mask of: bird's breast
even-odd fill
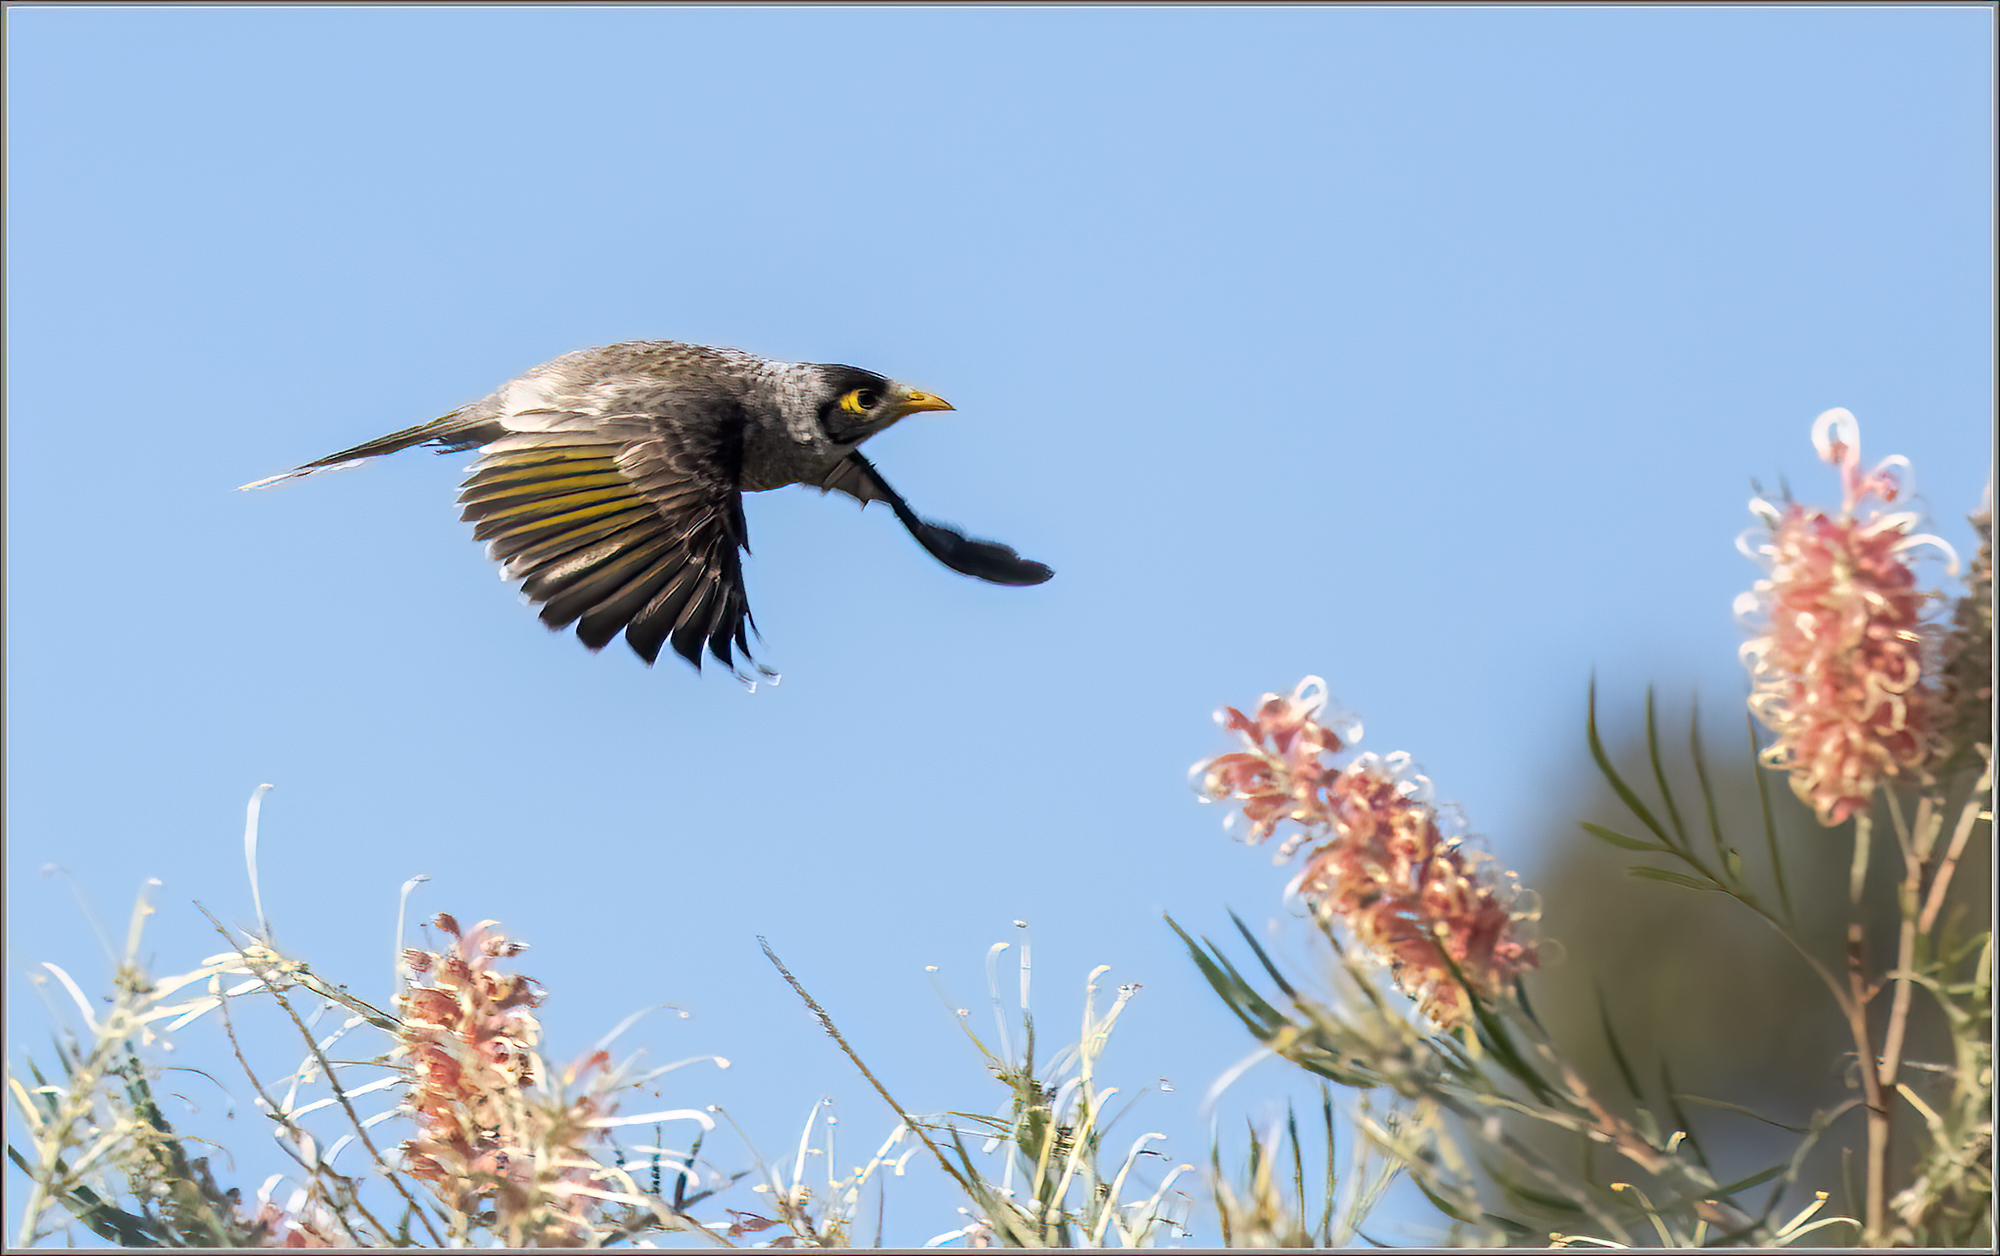
[[[849,450],[826,441],[823,437],[804,442],[783,430],[753,429],[746,434],[740,485],[744,491],[761,491],[803,482],[817,483],[825,477]]]

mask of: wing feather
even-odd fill
[[[1021,557],[1013,548],[1000,543],[973,539],[952,528],[922,519],[858,451],[850,453],[819,482],[823,491],[839,491],[862,502],[885,501],[917,542],[936,559],[953,570],[990,582],[1005,585],[1033,585],[1047,581],[1055,574],[1047,565]]]
[[[583,644],[597,650],[623,631],[628,645],[650,665],[667,643],[699,670],[704,647],[726,666],[735,667],[733,644],[748,662],[751,619],[742,582],[740,553],[748,544],[741,502],[742,415],[735,412],[679,423],[658,414],[595,416],[587,427],[556,415],[537,431],[512,433],[485,445],[460,494],[462,516],[528,598],[541,606],[540,618],[554,630],[572,625]]]
[[[687,603],[701,582],[701,573],[692,564],[683,564],[671,581],[664,587],[640,610],[633,615],[626,629],[626,641],[649,663],[654,662]]]
[[[600,601],[577,620],[575,632],[585,645],[594,650],[602,648],[630,623],[636,611],[648,602],[685,567],[685,556],[676,551],[663,556],[644,572],[627,581],[616,593]]]

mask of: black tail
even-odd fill
[[[443,452],[468,449],[498,438],[503,431],[489,419],[469,417],[461,410],[430,422],[398,431],[304,464],[293,470],[239,486],[244,490],[260,488],[292,478],[347,465],[369,458],[392,453],[418,445],[433,445]]]

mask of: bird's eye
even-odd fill
[[[842,396],[839,401],[840,408],[847,412],[858,415],[864,415],[873,410],[880,400],[879,396],[874,390],[863,388],[853,390]]]

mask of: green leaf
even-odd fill
[[[1646,735],[1648,755],[1655,779],[1663,801],[1667,809],[1670,821],[1679,840],[1677,848],[1686,848],[1688,844],[1687,834],[1665,775],[1660,753],[1655,716],[1654,688],[1648,685],[1646,697]]]
[[[1700,734],[1699,711],[1699,693],[1691,696],[1689,751],[1703,799],[1706,817],[1713,844],[1719,855],[1725,843],[1714,793],[1707,769]]]
[[[1288,1135],[1291,1143],[1292,1157],[1293,1181],[1302,1221],[1308,1205],[1308,1200],[1304,1179],[1302,1152],[1295,1109],[1288,1099],[1286,1111]]]
[[[1232,972],[1227,972],[1184,930],[1169,915],[1165,920],[1187,946],[1190,956],[1204,977],[1229,1009],[1236,1015],[1259,1041],[1264,1041],[1273,1028],[1265,1012],[1281,1020],[1277,1013]],[[1250,999],[1261,1005],[1258,1015],[1253,1015],[1242,1005]]]
[[[1338,1191],[1336,1126],[1334,1102],[1330,1087],[1323,1081],[1320,1086],[1323,1118],[1326,1137],[1325,1182],[1324,1205],[1317,1231],[1322,1246],[1332,1247],[1332,1219]]]
[[[1679,1101],[1735,1112],[1776,1128],[1800,1135],[1808,1133],[1809,1129],[1788,1124],[1765,1116],[1748,1107],[1736,1103],[1688,1093],[1676,1093],[1673,1097]]]
[[[157,1223],[115,1207],[88,1187],[79,1185],[66,1191],[52,1192],[50,1198],[61,1205],[94,1233],[120,1247],[157,1247],[167,1245],[167,1232]],[[38,1177],[35,1171],[17,1149],[10,1144],[6,1148],[8,1158],[30,1178]],[[62,1160],[56,1160],[51,1180],[68,1176],[70,1170]]]
[[[1542,1232],[1527,1224],[1506,1216],[1489,1212],[1485,1214],[1485,1219],[1503,1229],[1509,1231],[1517,1238],[1542,1237]]]
[[[1718,1188],[1714,1194],[1719,1198],[1727,1198],[1753,1188],[1776,1177],[1787,1170],[1787,1163],[1782,1162]]]
[[[1713,1168],[1695,1133],[1692,1123],[1681,1105],[1673,1080],[1669,1062],[1663,1058],[1661,1062],[1661,1078],[1668,1111],[1675,1123],[1676,1128],[1683,1136],[1683,1140],[1692,1151],[1697,1161],[1705,1168]]]
[[[1591,835],[1611,845],[1625,850],[1670,853],[1674,853],[1672,847],[1628,836],[1607,827],[1589,822],[1579,822],[1581,828]]]
[[[1746,711],[1745,717],[1751,754],[1751,769],[1758,791],[1763,825],[1775,883],[1784,917],[1788,925],[1796,922],[1788,894],[1766,776],[1766,770],[1758,759],[1755,719]]]
[[[1503,1177],[1496,1176],[1496,1180],[1508,1194],[1523,1202],[1530,1203],[1546,1211],[1567,1215],[1575,1215],[1584,1212],[1583,1207],[1575,1201],[1534,1189]]]
[[[1587,735],[1590,752],[1600,771],[1624,803],[1661,842],[1672,846],[1671,838],[1645,805],[1612,765],[1598,732],[1595,711],[1595,675],[1590,682],[1587,719]]]
[[[1554,1094],[1553,1089],[1530,1064],[1515,1045],[1505,1025],[1496,1017],[1465,976],[1446,948],[1439,944],[1436,953],[1449,969],[1473,1011],[1479,1038],[1496,1062],[1525,1085],[1543,1102],[1549,1102]]]
[[[1525,1019],[1546,1037],[1546,1030],[1530,1003],[1526,982],[1523,978],[1517,977],[1514,983],[1514,995]]]
[[[1477,1224],[1479,1216],[1466,1216],[1427,1185],[1422,1176],[1412,1173],[1410,1179],[1438,1210],[1454,1220],[1468,1225]]]
[[[1616,1067],[1632,1097],[1636,1100],[1643,1102],[1643,1093],[1611,1022],[1600,985],[1596,990],[1601,1029],[1612,1055]]]
[[[1285,995],[1296,1002],[1299,997],[1298,993],[1281,974],[1253,934],[1239,916],[1231,909],[1230,914],[1232,920],[1245,940],[1249,944],[1260,963],[1274,982]]]
[[[1647,867],[1635,867],[1627,870],[1629,875],[1643,879],[1654,880],[1704,892],[1721,892],[1724,888],[1711,880],[1693,877],[1671,871]]]

